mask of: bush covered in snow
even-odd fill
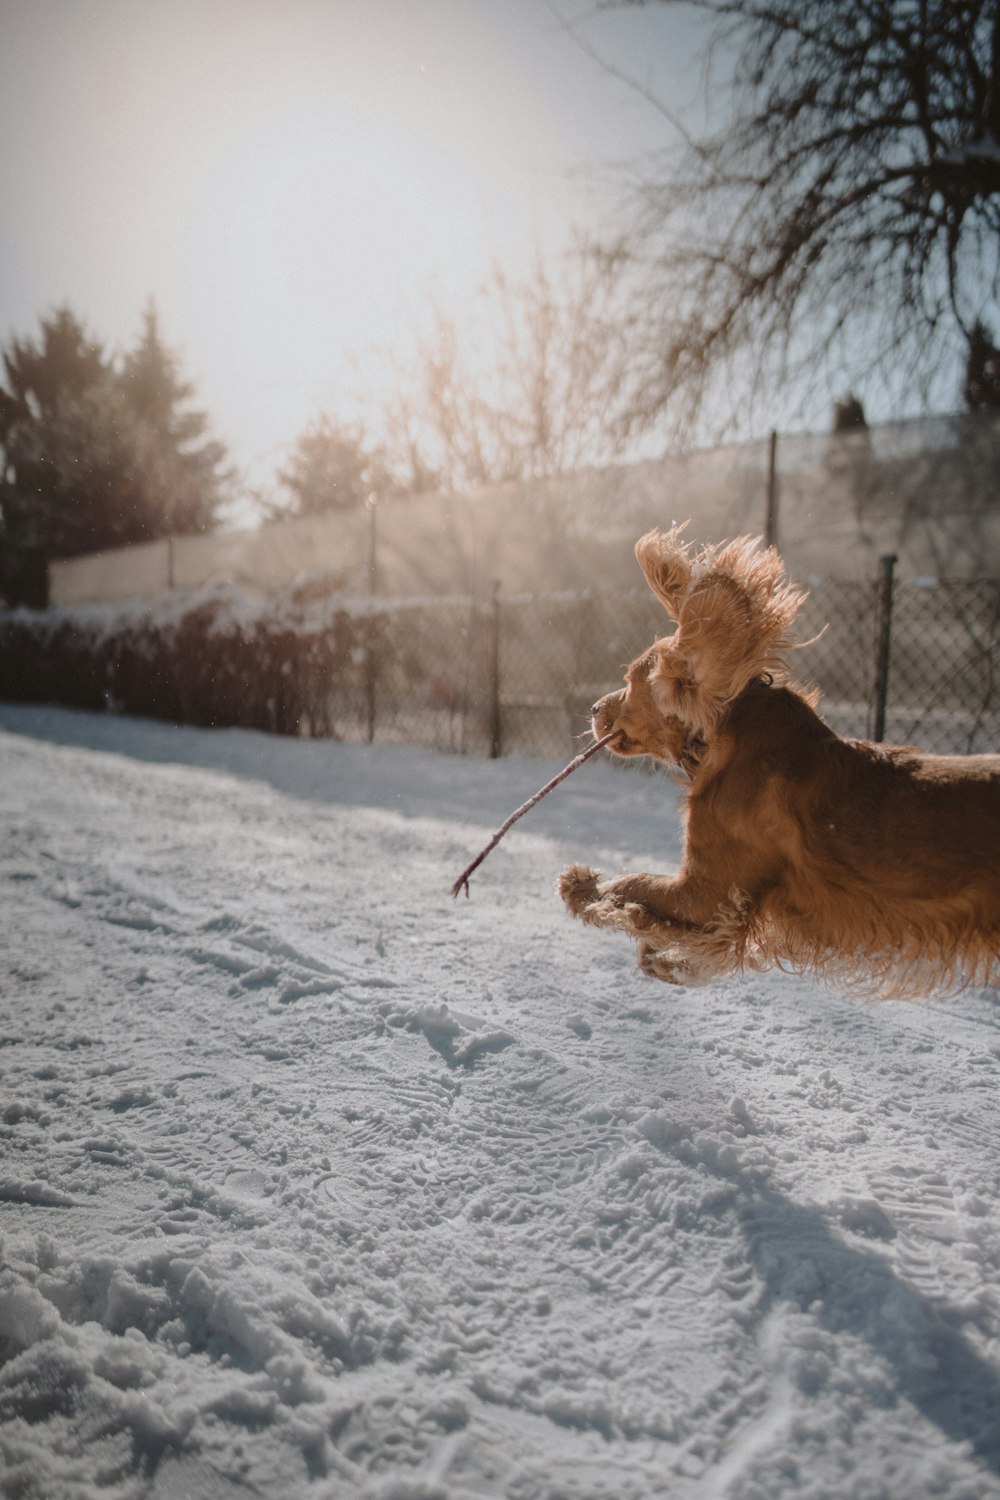
[[[223,583],[192,594],[173,593],[154,606],[142,603],[33,612],[21,609],[0,612],[0,699],[23,702],[48,702],[91,710],[111,710],[194,725],[255,728],[283,734],[352,738],[373,738],[376,714],[384,728],[400,704],[427,703],[447,718],[468,688],[467,649],[457,666],[455,644],[466,639],[476,612],[468,600],[375,600],[324,592],[308,579],[280,596],[264,598]]]

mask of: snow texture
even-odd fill
[[[231,1500],[243,1496],[336,1500],[585,1500],[899,1500],[1000,1498],[1000,1035],[995,994],[970,993],[950,1002],[861,1004],[793,976],[764,976],[686,993],[641,978],[629,942],[572,923],[552,890],[564,862],[669,869],[679,852],[675,794],[667,781],[589,763],[525,818],[473,877],[471,900],[451,900],[450,882],[503,818],[557,768],[526,761],[472,762],[421,751],[180,729],[54,709],[0,708],[0,847],[6,939],[0,962],[0,1494],[13,1500]]]

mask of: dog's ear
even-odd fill
[[[678,619],[682,600],[690,584],[692,570],[686,549],[679,536],[687,522],[664,533],[655,528],[640,538],[635,547],[635,556],[649,585],[674,620]]]
[[[650,675],[650,684],[661,712],[679,715],[696,732],[710,739],[724,710],[757,675],[785,673],[780,653],[790,644],[786,634],[805,596],[784,579],[782,560],[772,547],[764,551],[755,539],[743,538],[724,546],[705,548],[691,566],[689,587],[677,607],[678,632],[667,641],[660,643],[657,661]]]

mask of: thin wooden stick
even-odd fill
[[[515,822],[526,813],[561,782],[615,737],[617,731],[612,731],[592,744],[510,815],[493,835],[487,844],[461,874],[452,886],[452,896],[456,899],[462,889],[469,898],[469,878]]]

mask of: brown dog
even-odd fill
[[[942,756],[838,737],[814,712],[814,700],[789,684],[783,657],[790,627],[804,596],[785,580],[780,556],[749,537],[691,556],[676,530],[648,533],[635,546],[640,568],[679,628],[656,642],[627,669],[625,689],[602,698],[593,708],[594,736],[616,732],[609,748],[622,756],[652,756],[673,766],[687,782],[685,858],[677,876],[638,873],[608,880],[582,865],[565,870],[558,885],[569,910],[583,921],[635,935],[643,973],[671,983],[689,984],[772,965],[817,972],[887,996],[1000,980],[1000,755]]]

